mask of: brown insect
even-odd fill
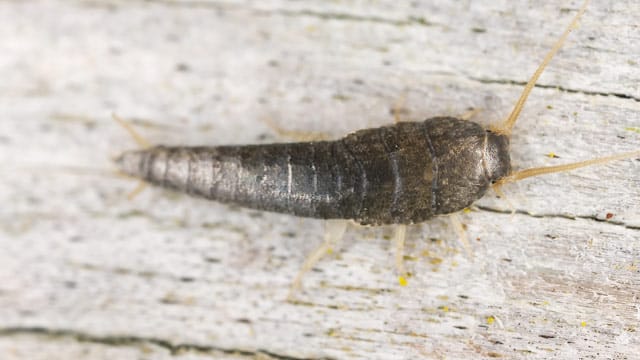
[[[349,220],[366,225],[396,224],[396,261],[402,285],[406,283],[406,273],[402,261],[406,225],[423,222],[437,215],[452,214],[464,209],[483,196],[492,185],[498,192],[500,185],[533,176],[579,168],[640,155],[640,151],[632,152],[570,164],[512,172],[509,150],[510,135],[528,96],[542,72],[559,49],[586,9],[586,1],[561,37],[546,56],[526,85],[510,116],[503,122],[486,129],[472,121],[449,117],[434,117],[421,122],[405,122],[383,127],[360,130],[337,140],[257,145],[202,147],[175,147],[155,146],[122,154],[116,161],[121,171],[150,183],[213,200],[256,209],[329,220],[325,242],[308,258],[294,283],[294,287],[298,286],[303,273],[309,270],[342,236]]]

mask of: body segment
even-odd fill
[[[201,147],[155,147],[123,154],[118,161],[123,171],[152,183],[218,201],[256,209],[324,219],[351,219],[364,224],[407,224],[425,221],[435,215],[458,211],[482,196],[492,182],[508,174],[510,170],[507,138],[484,130],[480,125],[472,122],[443,117],[429,119],[423,122],[399,123],[392,126],[361,130],[334,141],[235,146]]]

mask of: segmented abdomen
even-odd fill
[[[337,205],[356,195],[358,184],[362,182],[345,166],[345,154],[340,142],[310,142],[260,145],[205,147],[157,147],[150,151],[149,167],[145,178],[150,182],[213,200],[261,210],[281,212],[307,217],[338,218],[345,215]]]
[[[210,199],[256,209],[286,213],[307,217],[352,219],[364,224],[419,223],[435,215],[459,210],[483,195],[489,184],[483,163],[483,144],[486,140],[485,132],[479,125],[451,118],[433,118],[421,123],[402,123],[391,126],[358,131],[336,141],[235,146],[201,147],[159,147],[126,153],[118,160],[122,170],[156,184]],[[465,169],[452,168],[452,164],[461,162]]]

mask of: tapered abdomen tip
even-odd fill
[[[145,154],[145,150],[134,150],[125,152],[113,159],[117,168],[123,173],[127,175],[139,178],[142,178],[143,176]]]

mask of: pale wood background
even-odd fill
[[[314,359],[599,358],[637,358],[640,351],[640,161],[633,160],[525,181],[505,189],[519,213],[509,216],[507,204],[489,193],[464,220],[472,242],[474,259],[464,254],[445,218],[409,229],[407,266],[414,275],[405,289],[396,284],[389,238],[392,229],[349,229],[342,251],[320,263],[306,278],[296,303],[285,302],[288,286],[308,253],[322,241],[322,222],[225,206],[151,188],[130,202],[125,196],[136,183],[113,176],[112,156],[137,145],[109,118],[112,112],[132,120],[153,143],[182,144],[256,143],[283,140],[264,123],[267,118],[289,129],[328,132],[337,137],[356,129],[391,123],[390,107],[404,99],[404,120],[418,120],[437,115],[459,115],[471,107],[485,109],[476,119],[485,124],[508,114],[525,81],[581,4],[577,1],[376,1],[70,1],[0,1],[0,357],[4,359],[169,359]],[[532,94],[513,136],[513,163],[520,168],[561,163],[640,148],[640,5],[639,1],[593,1],[583,21]]]

